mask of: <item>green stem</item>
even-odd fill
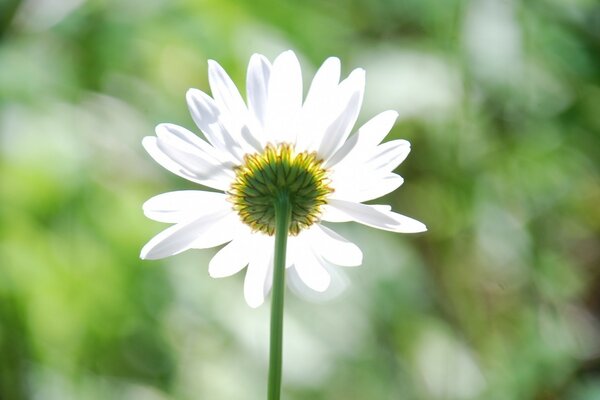
[[[283,319],[285,280],[285,274],[286,252],[288,233],[291,220],[291,206],[287,194],[278,197],[275,203],[275,213],[276,221],[275,238],[274,263],[272,293],[271,316],[270,335],[270,352],[268,386],[268,400],[279,400],[281,391],[282,359]]]

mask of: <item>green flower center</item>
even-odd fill
[[[275,231],[275,202],[284,195],[289,199],[291,206],[291,221],[289,234],[295,235],[320,219],[320,206],[326,203],[326,197],[334,190],[329,187],[326,171],[322,166],[323,161],[317,158],[317,154],[305,152],[295,153],[292,146],[287,144],[281,144],[276,147],[269,144],[262,153],[251,154],[244,157],[244,163],[235,169],[236,176],[229,191],[229,198],[242,221],[253,229],[272,236]]]

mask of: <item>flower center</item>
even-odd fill
[[[235,169],[236,176],[229,191],[229,198],[242,221],[248,225],[254,230],[270,235],[274,235],[276,222],[275,217],[275,202],[284,195],[289,199],[291,206],[291,222],[289,231],[290,235],[296,235],[302,230],[316,222],[320,216],[320,206],[326,203],[326,197],[334,190],[328,186],[326,170],[322,168],[322,160],[318,159],[316,153],[301,152],[296,154],[290,144],[281,144],[276,147],[269,144],[262,153],[251,154],[244,157],[244,163]]]

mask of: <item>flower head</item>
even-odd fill
[[[243,222],[254,230],[270,235],[275,234],[275,211],[273,205],[278,197],[287,196],[291,204],[291,221],[289,234],[296,235],[314,223],[318,221],[320,214],[320,206],[327,203],[327,195],[333,191],[326,183],[328,173],[322,167],[322,162],[316,152],[310,153],[304,152],[296,153],[291,144],[283,143],[275,147],[270,144],[266,145],[263,152],[245,156],[243,165],[236,168],[236,177],[231,186],[230,199]]]
[[[299,62],[291,50],[278,55],[272,64],[264,56],[256,54],[251,57],[247,74],[247,103],[242,98],[233,82],[219,64],[209,60],[209,80],[212,97],[194,88],[187,92],[187,102],[193,118],[206,140],[178,125],[158,124],[155,136],[144,137],[143,144],[150,155],[166,169],[188,180],[213,189],[169,192],[151,198],[143,206],[146,216],[157,221],[174,224],[151,239],[142,249],[141,258],[156,259],[174,255],[191,248],[210,248],[225,244],[209,262],[209,274],[213,277],[231,276],[247,266],[243,292],[247,302],[252,308],[262,304],[271,287],[275,223],[275,201],[283,195],[291,204],[291,217],[286,264],[291,278],[317,292],[325,291],[332,281],[328,271],[334,266],[359,266],[362,262],[362,253],[358,247],[321,223],[354,221],[378,229],[409,233],[427,230],[422,223],[394,212],[386,205],[368,205],[363,203],[387,194],[400,186],[404,179],[392,172],[408,155],[411,146],[404,140],[395,140],[380,144],[395,122],[398,113],[387,111],[375,116],[350,136],[362,103],[365,80],[364,70],[358,68],[340,82],[340,61],[336,58],[328,58],[317,72],[304,100]]]

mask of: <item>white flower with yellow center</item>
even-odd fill
[[[272,283],[277,200],[285,198],[291,209],[286,264],[289,277],[317,292],[324,292],[332,282],[329,272],[333,266],[359,266],[362,262],[362,252],[358,247],[321,223],[354,221],[375,228],[396,232],[413,233],[427,230],[421,222],[393,212],[390,206],[363,204],[397,189],[404,180],[392,171],[406,158],[411,146],[406,140],[395,140],[380,144],[395,122],[398,113],[388,110],[376,116],[350,135],[362,104],[365,82],[365,70],[356,69],[340,83],[340,61],[336,58],[328,58],[316,73],[304,102],[300,65],[293,51],[285,51],[271,63],[264,56],[256,54],[251,57],[247,73],[247,103],[242,97],[231,79],[218,63],[209,60],[209,81],[213,98],[196,88],[187,91],[187,101],[192,117],[207,140],[177,125],[158,124],[155,136],[143,138],[143,145],[150,155],[166,169],[188,180],[213,189],[168,192],[151,198],[143,206],[144,214],[153,220],[174,224],[151,239],[141,250],[141,259],[157,259],[177,254],[190,248],[203,249],[225,244],[209,262],[209,275],[216,278],[232,275],[247,267],[244,285],[245,300],[253,308],[263,303]]]

